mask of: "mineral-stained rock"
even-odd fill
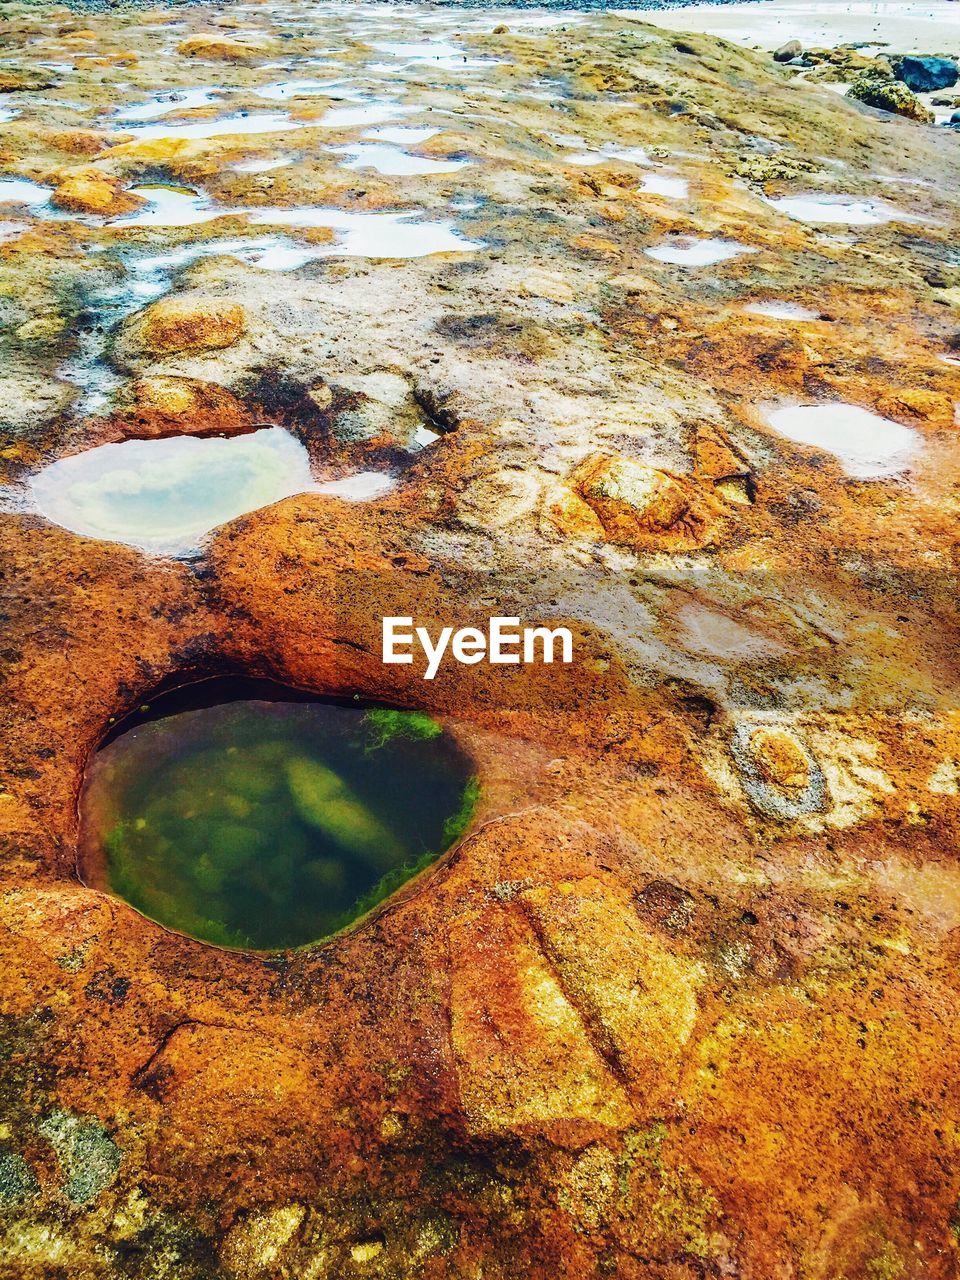
[[[154,303],[130,322],[123,339],[135,349],[156,355],[216,350],[229,347],[247,332],[247,316],[240,304],[221,299],[193,295],[185,297],[169,297]]]
[[[608,538],[613,541],[646,545],[697,542],[704,534],[704,516],[688,482],[661,469],[645,465],[628,458],[599,455],[587,460],[578,470],[574,478],[575,489],[599,519]]]
[[[168,434],[173,430],[196,435],[216,433],[226,435],[249,426],[250,418],[242,404],[226,389],[216,384],[195,379],[160,376],[149,376],[137,380],[131,390],[130,413],[127,417],[127,434],[145,437]]]
[[[916,96],[906,84],[869,72],[864,72],[852,82],[848,96],[870,106],[915,120],[922,123],[933,123],[936,117]]]
[[[51,198],[53,204],[59,208],[73,212],[112,216],[132,211],[145,204],[142,198],[123,190],[119,182],[94,166],[88,166],[61,172],[56,188]]]
[[[178,52],[185,56],[214,61],[243,62],[255,60],[263,57],[265,53],[263,49],[223,36],[196,36],[183,41],[178,47]]]

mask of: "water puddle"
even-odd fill
[[[408,212],[386,213],[353,213],[321,208],[267,208],[251,213],[250,221],[258,225],[329,228],[341,234],[336,246],[325,246],[325,254],[333,256],[359,256],[373,258],[416,258],[437,253],[470,251],[483,247],[481,242],[470,240],[457,231],[451,221],[422,222],[417,214]]]
[[[112,221],[111,226],[119,228],[142,226],[167,227],[183,227],[202,224],[227,215],[232,211],[212,206],[206,196],[195,191],[158,185],[146,185],[130,188],[131,194],[147,201],[147,205],[134,213]]]
[[[422,176],[455,172],[469,165],[470,160],[437,159],[412,155],[395,146],[380,142],[371,142],[331,148],[335,151],[348,157],[342,167],[353,170],[372,169],[381,174],[393,176],[405,175]]]
[[[842,196],[797,196],[766,199],[772,207],[796,220],[811,223],[858,226],[880,225],[893,221],[920,221],[913,216],[906,214],[881,200],[858,199]]]
[[[435,136],[441,131],[437,128],[432,126],[401,126],[379,126],[368,130],[363,134],[364,138],[386,143],[396,144],[401,146],[414,145],[421,143]]]
[[[232,166],[233,171],[252,174],[265,173],[287,166],[292,162],[292,158],[288,156],[258,159],[238,163]]]
[[[153,120],[174,112],[181,112],[211,105],[217,102],[222,91],[205,88],[198,88],[159,94],[142,103],[116,112],[113,117],[113,121],[130,122],[136,123]]]
[[[681,177],[655,173],[651,173],[645,176],[639,188],[641,192],[655,195],[670,199],[687,199],[689,192],[689,182]]]
[[[48,204],[53,189],[24,179],[0,177],[0,204],[12,204],[35,208]]]
[[[365,471],[334,481],[326,482],[316,487],[318,492],[338,497],[348,501],[359,502],[369,501],[388,492],[396,486],[396,479],[388,474],[375,471]]]
[[[771,301],[767,302],[758,302],[746,305],[743,309],[745,313],[755,315],[792,322],[812,322],[820,319],[820,313],[799,304],[783,301]]]
[[[677,237],[675,240],[643,250],[647,256],[660,262],[689,267],[699,267],[712,265],[732,259],[743,254],[756,253],[756,249],[736,242],[717,239],[699,239],[692,237]]]
[[[183,436],[157,440],[135,440],[103,445],[55,462],[37,473],[30,482],[37,509],[49,520],[80,535],[123,543],[157,554],[183,555],[196,549],[205,534],[230,520],[314,487],[305,448],[282,428],[272,427],[226,439]]]
[[[333,94],[339,97],[348,98],[363,97],[362,91],[345,88],[337,81],[304,79],[282,81],[271,84],[255,90],[257,96],[264,99],[276,101],[285,101],[302,96],[328,95]]]
[[[562,157],[563,162],[582,167],[590,167],[616,161],[642,166],[650,165],[650,157],[644,149],[639,147],[624,148],[611,145],[606,145],[595,151],[591,150],[567,154]]]
[[[843,403],[789,406],[773,410],[766,414],[766,421],[779,434],[796,443],[829,452],[839,459],[846,474],[856,479],[874,479],[895,476],[905,471],[920,445],[918,434],[909,428],[857,406]]]
[[[134,141],[151,141],[161,139],[203,139],[224,136],[284,132],[316,125],[317,121],[297,121],[284,112],[237,112],[218,118],[137,126],[125,131],[129,133]]]
[[[162,697],[98,750],[88,771],[81,800],[80,873],[85,882],[114,894],[163,926],[220,946],[265,950],[300,946],[328,936],[360,917],[449,849],[469,827],[479,793],[470,761],[440,724],[424,714],[310,698],[255,681],[212,681]]]

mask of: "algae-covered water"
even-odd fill
[[[267,697],[212,701],[207,689],[203,705],[184,707],[181,693],[167,715],[162,702],[101,748],[89,769],[82,799],[81,869],[85,879],[115,894],[158,923],[205,941],[237,948],[267,949],[296,946],[325,937],[348,924],[449,848],[469,824],[478,792],[469,761],[437,722],[422,714],[311,699]]]

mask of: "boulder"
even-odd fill
[[[798,58],[802,55],[803,49],[801,44],[798,40],[794,39],[789,41],[775,51],[773,55],[774,61],[781,63],[788,63]]]
[[[870,73],[863,73],[855,79],[851,85],[848,96],[869,106],[906,117],[922,123],[933,123],[936,117],[916,96],[905,83]]]
[[[86,213],[109,217],[133,211],[145,204],[141,198],[124,190],[116,179],[92,166],[61,171],[58,184],[51,198],[52,204],[61,209],[78,213]]]
[[[915,93],[930,92],[953,87],[957,82],[959,75],[957,63],[950,59],[941,57],[909,55],[898,60],[895,69],[896,77]]]
[[[182,55],[208,60],[232,62],[242,62],[254,60],[264,55],[263,49],[245,44],[231,38],[220,36],[204,36],[200,35],[183,41],[176,50]]]
[[[191,296],[164,298],[154,303],[132,320],[131,324],[133,344],[142,350],[159,355],[222,349],[231,346],[247,331],[246,311],[240,304],[217,298]]]

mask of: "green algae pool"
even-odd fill
[[[163,926],[218,945],[261,950],[299,946],[335,933],[371,908],[450,847],[469,825],[478,792],[469,761],[438,723],[423,714],[273,694],[247,681],[248,697],[224,696],[238,687],[211,682],[194,693],[167,695],[101,747],[89,768],[81,801],[81,873],[86,882],[108,890]]]

